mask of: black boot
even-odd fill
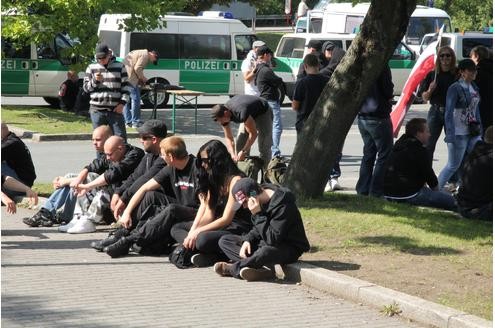
[[[125,237],[122,237],[116,242],[104,248],[103,247],[103,251],[113,258],[115,258],[123,256],[128,254],[133,241]]]
[[[126,229],[118,229],[110,233],[108,237],[104,239],[99,241],[95,241],[91,242],[90,246],[100,252],[102,252],[103,251],[105,247],[109,246],[115,243],[121,238],[127,236],[130,232]]]

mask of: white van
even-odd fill
[[[135,31],[129,32],[122,31],[118,26],[130,15],[116,14],[105,14],[101,16],[98,31],[99,40],[108,44],[119,60],[124,57],[131,51],[137,49],[153,49],[158,51],[160,59],[157,66],[151,65],[146,68],[145,75],[150,81],[182,86],[187,89],[203,92],[210,95],[233,95],[242,94],[244,89],[244,83],[242,74],[240,70],[242,61],[251,49],[252,42],[256,40],[255,34],[239,20],[215,17],[176,16],[170,15],[162,16],[167,26],[144,32]],[[168,100],[168,94],[158,94],[158,106],[164,107]],[[144,104],[150,106],[152,102],[146,93],[143,97]]]
[[[351,2],[335,3],[328,0],[322,0],[313,8],[318,14],[314,15],[308,10],[308,17],[314,16],[314,20],[321,20],[319,12],[323,12],[323,20],[321,24],[321,30],[317,31],[323,33],[357,33],[369,9],[370,3],[359,3],[354,6]],[[419,54],[419,46],[423,36],[427,33],[435,33],[445,24],[445,32],[451,32],[450,17],[446,12],[440,9],[423,6],[418,5],[412,14],[403,40],[406,45]]]
[[[480,45],[484,46],[489,49],[493,50],[493,34],[477,32],[467,32],[463,33],[443,33],[440,45],[443,46],[449,46],[455,51],[457,61],[470,58],[470,52],[473,47]],[[437,40],[438,34],[431,33],[424,36],[420,47],[420,53],[431,43]]]
[[[308,51],[307,44],[312,40],[327,41],[331,41],[337,46],[347,51],[356,35],[352,34],[324,33],[291,33],[282,36],[275,52],[275,58],[279,61],[289,66],[292,71],[292,75],[289,80],[284,80],[288,96],[292,97],[293,90],[295,83],[299,67]],[[389,62],[392,74],[392,78],[394,83],[394,95],[400,95],[411,70],[415,63],[416,55],[408,46],[401,42],[396,49]]]

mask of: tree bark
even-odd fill
[[[360,33],[356,37],[339,65],[321,94],[298,139],[285,179],[285,184],[301,197],[316,197],[321,196],[340,146],[344,143],[347,134],[360,108],[372,85],[376,80],[405,33],[410,17],[416,6],[416,0],[372,0],[369,11],[362,24]]]

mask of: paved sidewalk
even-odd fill
[[[153,257],[131,256],[119,259],[113,259],[88,247],[90,241],[106,236],[101,227],[95,234],[69,235],[58,232],[56,228],[29,228],[22,223],[21,218],[33,214],[33,210],[19,209],[17,215],[8,215],[2,206],[2,327],[215,327],[387,327],[420,327],[400,318],[383,316],[375,309],[352,303],[306,287],[288,282],[247,282],[231,278],[223,278],[216,275],[211,268],[180,270],[169,264],[167,257]]]

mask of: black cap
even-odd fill
[[[327,50],[331,51],[332,50],[335,48],[335,44],[334,43],[330,41],[327,41],[323,43],[322,50],[323,52]]]
[[[256,52],[256,56],[258,56],[258,57],[269,53],[273,54],[273,53],[270,48],[269,48],[265,45],[258,48],[257,48]]]
[[[458,67],[459,70],[468,70],[472,71],[476,70],[476,64],[470,59],[464,59],[459,62]]]
[[[144,124],[137,129],[138,133],[143,136],[146,135],[152,135],[159,138],[165,138],[167,135],[167,129],[166,125],[163,121],[155,119],[151,120],[149,120],[144,122]]]
[[[238,204],[241,205],[250,197],[253,197],[261,193],[261,189],[259,185],[253,179],[249,178],[240,178],[234,185],[232,189],[232,194]]]
[[[96,48],[95,52],[95,56],[97,59],[101,59],[106,57],[110,52],[108,45],[104,44],[99,44]]]
[[[318,49],[316,50],[320,51],[322,43],[322,41],[320,40],[310,40],[306,46],[306,47],[311,48]]]
[[[154,54],[156,56],[156,60],[155,60],[151,62],[155,65],[158,65],[159,55],[159,53],[155,50],[151,50],[150,53]]]

